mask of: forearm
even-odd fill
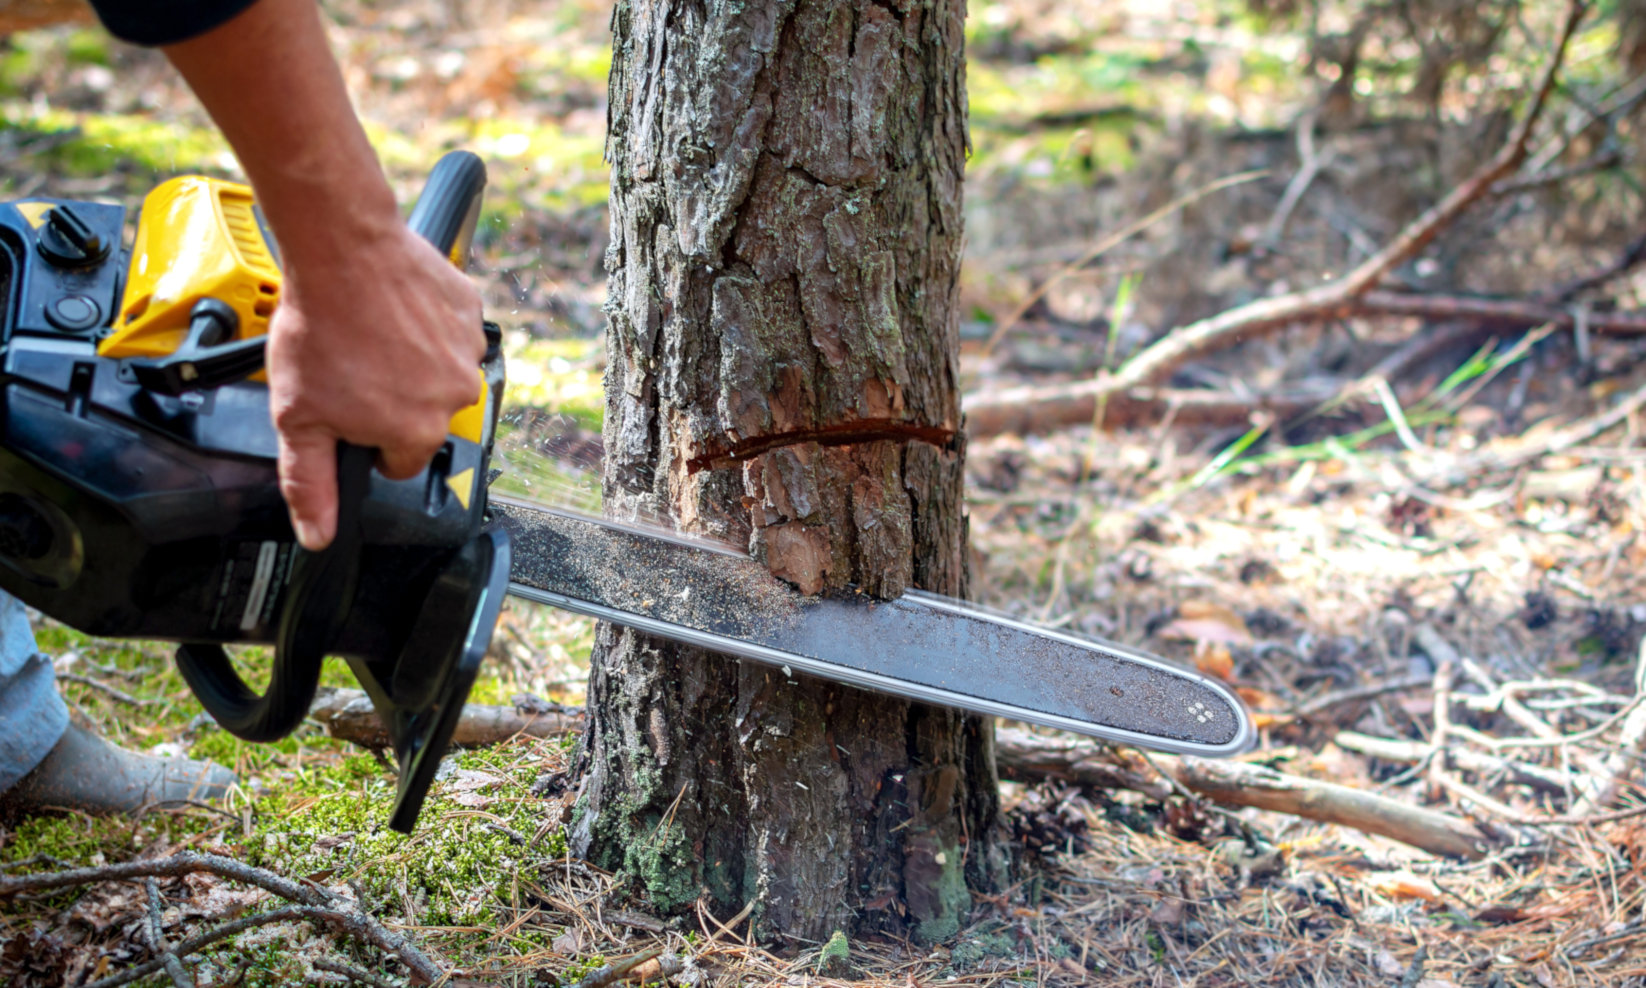
[[[361,237],[384,233],[401,223],[391,190],[353,109],[339,69],[331,53],[315,0],[258,0],[249,9],[209,32],[162,49],[198,96],[235,151],[289,260],[335,256]]]

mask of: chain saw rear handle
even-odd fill
[[[220,644],[184,643],[175,654],[179,670],[205,708],[225,730],[251,742],[270,742],[286,736],[300,724],[312,705],[324,659],[342,628],[358,586],[362,545],[361,513],[378,451],[342,442],[338,443],[338,520],[333,542],[319,553],[301,552],[296,559],[280,622],[269,684],[260,695],[241,679]],[[467,261],[487,179],[483,161],[471,152],[457,151],[445,155],[432,170],[407,222],[409,227],[460,267]],[[244,340],[196,351],[195,361],[211,363],[213,349],[247,348]],[[259,362],[239,378],[261,369],[262,336],[257,337]],[[226,383],[201,374],[194,379]]]

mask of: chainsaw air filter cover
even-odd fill
[[[242,185],[192,177],[163,184],[147,201],[131,252],[120,250],[125,214],[119,206],[44,198],[0,205],[0,587],[56,619],[92,635],[176,641],[179,669],[222,727],[252,741],[272,741],[292,731],[309,711],[325,654],[345,656],[385,722],[400,762],[400,793],[390,825],[409,832],[490,640],[509,575],[508,536],[487,524],[485,486],[504,377],[498,332],[489,325],[481,403],[456,415],[448,441],[418,478],[391,482],[373,470],[374,451],[339,446],[339,534],[328,550],[312,555],[297,545],[278,486],[268,390],[260,380],[267,318],[279,293],[278,255]],[[446,254],[465,256],[485,178],[479,158],[457,151],[438,163],[410,222]],[[258,695],[238,678],[223,645],[268,644],[276,650],[269,688]]]

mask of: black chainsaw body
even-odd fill
[[[121,244],[126,211],[115,205],[49,200],[0,204],[0,587],[52,617],[91,635],[179,641],[178,664],[205,705],[228,730],[253,740],[270,741],[292,731],[309,709],[324,654],[345,656],[388,726],[401,762],[401,796],[392,823],[409,830],[490,638],[510,567],[507,536],[486,527],[484,488],[504,376],[495,326],[482,370],[488,398],[479,442],[452,435],[421,476],[393,482],[372,469],[373,451],[340,447],[341,506],[337,542],[315,555],[297,545],[279,489],[267,386],[243,378],[261,365],[235,369],[226,383],[180,390],[151,372],[163,362],[100,357],[98,347],[118,309],[127,258]],[[241,685],[221,645],[274,645],[275,673],[264,696]],[[484,172],[466,155],[464,192],[477,198]]]

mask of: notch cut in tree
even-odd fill
[[[614,516],[666,517],[682,529],[744,544],[778,575],[807,592],[852,588],[889,598],[912,586],[959,597],[966,589],[956,305],[966,133],[962,1],[853,0],[638,1],[615,8],[607,155],[613,167],[604,494]],[[958,931],[974,889],[998,888],[1006,868],[989,722],[707,654],[613,627],[601,627],[591,664],[585,786],[572,820],[573,846],[599,864],[629,873],[655,910],[681,913],[701,898],[720,917],[752,904],[762,933],[822,940],[835,930],[888,929],[935,941]]]

